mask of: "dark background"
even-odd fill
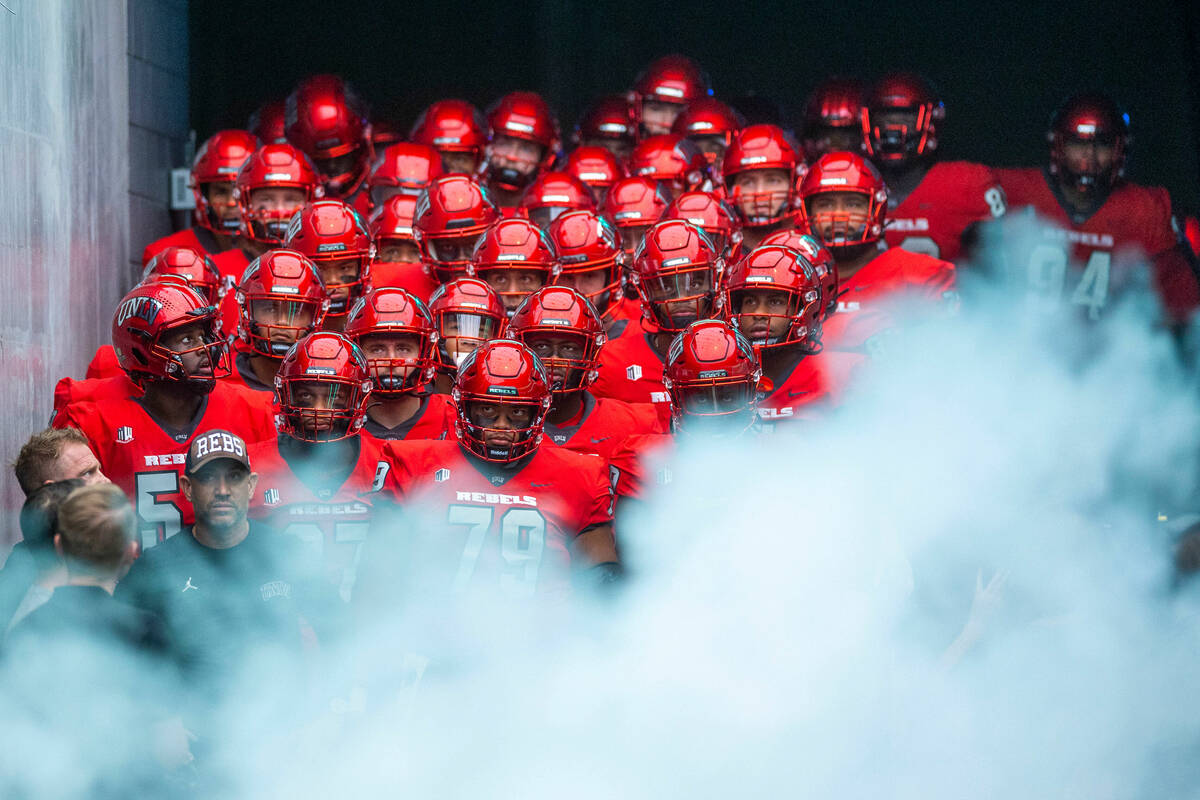
[[[442,97],[461,97],[484,107],[509,89],[540,90],[559,112],[565,134],[591,97],[626,89],[642,66],[658,55],[679,51],[698,60],[711,75],[717,97],[762,94],[793,110],[800,107],[811,85],[830,73],[873,78],[893,69],[918,69],[938,86],[948,110],[940,138],[943,157],[968,159],[1001,166],[1041,164],[1045,157],[1044,133],[1050,112],[1066,95],[1083,88],[1105,88],[1131,115],[1135,140],[1128,175],[1138,182],[1167,185],[1180,211],[1200,210],[1200,165],[1197,135],[1197,13],[1187,2],[1009,2],[950,4],[925,0],[896,3],[685,2],[666,4],[615,0],[509,3],[356,3],[309,0],[244,3],[192,0],[189,7],[192,126],[201,140],[222,127],[241,127],[258,104],[286,94],[298,78],[315,72],[337,72],[354,83],[378,116],[393,118],[406,130],[423,106]]]

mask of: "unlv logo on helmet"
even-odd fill
[[[122,325],[130,319],[135,318],[141,319],[148,325],[152,325],[162,309],[162,304],[157,300],[151,297],[137,296],[128,299],[121,303],[118,309],[115,321],[117,325]]]

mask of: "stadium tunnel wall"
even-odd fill
[[[0,374],[6,406],[0,416],[0,449],[6,461],[1,486],[5,512],[0,529],[0,562],[20,535],[15,518],[23,497],[8,465],[29,435],[49,422],[54,384],[63,375],[82,377],[97,346],[108,341],[112,308],[137,277],[142,245],[172,230],[168,207],[168,170],[183,163],[188,120],[187,0],[135,0],[80,3],[73,0],[3,0],[0,16],[0,280]]]

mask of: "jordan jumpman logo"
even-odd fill
[[[182,592],[186,592],[190,589],[195,590],[199,589],[193,584],[190,575],[187,580],[186,584],[182,591]]]

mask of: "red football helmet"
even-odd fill
[[[134,383],[142,386],[148,381],[166,380],[186,383],[195,393],[208,393],[215,387],[215,380],[230,374],[227,349],[220,330],[219,310],[181,278],[173,277],[138,284],[119,303],[112,322],[112,343],[120,366]],[[185,337],[182,332],[196,325],[200,329]]]
[[[554,220],[547,233],[558,255],[561,270],[557,283],[570,286],[584,295],[603,315],[616,307],[614,293],[621,281],[621,269],[628,259],[622,247],[619,233],[607,219],[592,211],[568,211]]]
[[[487,229],[473,253],[467,271],[469,276],[485,280],[497,293],[510,314],[528,294],[554,281],[560,273],[560,266],[552,244],[544,231],[528,219],[510,218],[497,221]]]
[[[558,157],[561,145],[558,123],[544,99],[534,92],[511,92],[498,100],[488,111],[489,143],[486,151],[484,180],[490,185],[508,191],[517,191],[529,184],[539,172],[549,169]],[[540,156],[530,162],[517,155],[497,153],[498,140],[501,136],[534,143],[541,149]]]
[[[907,73],[897,73],[884,78],[872,87],[861,107],[861,121],[867,155],[882,165],[898,164],[933,153],[937,146],[937,124],[945,117],[945,108],[930,84],[919,76]]]
[[[521,198],[519,206],[530,220],[543,229],[547,228],[552,221],[565,211],[574,210],[596,210],[595,200],[585,184],[581,180],[567,172],[551,171],[540,174],[527,188]]]
[[[220,131],[204,142],[194,159],[190,175],[195,207],[193,217],[197,225],[218,233],[234,235],[240,226],[240,219],[236,214],[232,216],[223,215],[221,210],[236,210],[237,204],[230,191],[230,200],[222,206],[215,206],[208,197],[210,184],[217,183],[227,183],[232,188],[240,167],[258,146],[258,140],[247,131],[233,129]]]
[[[423,263],[428,274],[437,281],[444,282],[465,274],[470,260],[470,256],[483,233],[500,215],[485,189],[470,177],[460,174],[448,174],[434,180],[418,199],[412,230],[421,250]]]
[[[367,183],[371,208],[377,207],[396,194],[407,194],[415,197],[443,172],[440,154],[430,146],[406,142],[401,142],[389,146],[377,156],[368,174]]]
[[[393,287],[380,287],[368,291],[358,299],[348,317],[344,334],[358,345],[365,355],[376,395],[388,399],[402,395],[423,392],[433,379],[435,371],[438,335],[430,313],[417,297],[402,289]],[[397,356],[394,343],[383,339],[406,336],[414,340],[415,348],[411,355]]]
[[[287,142],[286,131],[286,100],[277,100],[265,104],[252,113],[247,124],[247,130],[252,134],[263,144],[281,144]]]
[[[421,113],[410,132],[409,139],[413,142],[433,147],[441,153],[445,172],[460,172],[474,174],[480,166],[487,141],[487,123],[480,111],[467,101],[454,99],[447,99],[433,103]]]
[[[239,311],[238,338],[256,354],[281,359],[296,341],[320,328],[330,304],[324,285],[314,264],[298,252],[280,249],[269,251],[253,261],[245,270],[236,290]]]
[[[813,266],[821,286],[821,294],[823,305],[822,319],[826,319],[837,310],[839,290],[839,277],[832,253],[813,236],[796,229],[775,232],[763,239],[759,246],[780,245],[797,251]]]
[[[720,166],[725,151],[728,147],[737,131],[746,126],[745,118],[737,111],[723,102],[711,97],[702,97],[689,104],[676,118],[671,130],[673,134],[686,137],[694,142],[704,153],[711,168]]]
[[[630,174],[654,179],[659,185],[665,187],[668,195],[672,197],[688,190],[712,190],[708,160],[692,140],[672,134],[665,134],[646,138],[636,146],[630,158]]]
[[[819,84],[807,98],[803,113],[804,148],[807,158],[813,161],[830,151],[847,151],[856,152],[864,148],[861,117],[864,88],[860,80],[849,78],[832,77]]]
[[[638,125],[642,135],[657,135],[669,132],[676,116],[690,103],[700,98],[713,95],[708,77],[694,61],[682,55],[668,55],[655,60],[638,76],[629,97],[634,120]]]
[[[606,149],[619,159],[624,159],[635,144],[637,135],[632,113],[627,97],[623,95],[613,95],[601,98],[588,107],[580,118],[575,128],[572,139],[576,146],[598,146]]]
[[[219,305],[227,290],[226,283],[221,277],[212,260],[204,253],[185,246],[171,246],[156,254],[146,265],[140,281],[144,282],[156,276],[171,275],[180,277],[201,294],[210,305]]]
[[[1107,193],[1124,174],[1125,163],[1131,140],[1128,117],[1112,99],[1102,94],[1085,93],[1076,95],[1066,101],[1052,116],[1047,138],[1051,146],[1049,171],[1081,193]],[[1073,165],[1067,160],[1064,147],[1070,142],[1089,143],[1112,148],[1112,158],[1109,164],[1100,166],[1093,148],[1091,157]]]
[[[429,309],[439,336],[439,355],[441,366],[448,371],[454,371],[466,356],[482,343],[499,335],[506,316],[506,310],[500,298],[488,284],[476,278],[462,277],[448,282],[439,287],[430,298]]]
[[[722,199],[710,192],[695,191],[683,193],[674,199],[664,211],[661,219],[682,219],[702,229],[709,237],[718,252],[728,260],[735,258],[742,239],[740,220],[733,209]]]
[[[731,203],[741,216],[745,225],[752,227],[762,227],[774,225],[794,214],[799,205],[796,185],[804,174],[805,166],[790,138],[780,127],[760,123],[744,128],[735,137],[725,153],[722,168]],[[783,172],[782,181],[777,177],[768,179],[779,182],[777,188],[755,185],[744,189],[742,175],[776,169]]]
[[[801,224],[821,240],[824,245],[835,252],[840,248],[875,243],[882,237],[887,210],[887,190],[883,178],[872,163],[857,153],[835,152],[821,157],[809,170],[801,185]],[[835,193],[851,193],[866,197],[866,209],[860,213],[841,211],[814,213],[811,205],[815,196]]]
[[[335,197],[347,197],[354,194],[365,176],[370,157],[366,109],[349,85],[334,75],[318,75],[303,79],[286,100],[286,134],[289,141],[307,154],[317,167],[326,192]]]
[[[372,151],[378,154],[390,146],[404,141],[405,137],[402,129],[397,123],[389,119],[372,119],[369,126],[369,135]]]
[[[720,310],[719,292],[724,268],[724,260],[703,231],[684,220],[673,219],[659,222],[649,229],[636,251],[633,268],[628,277],[635,287],[642,302],[644,318],[668,333],[681,331],[694,321],[710,317]]]
[[[544,367],[526,346],[514,340],[500,339],[484,343],[466,357],[459,369],[452,394],[457,412],[456,434],[461,445],[478,458],[493,463],[511,463],[535,452],[542,439],[545,418],[552,403],[550,383]],[[529,424],[516,428],[495,426],[500,406]]]
[[[750,342],[726,320],[711,319],[692,322],[671,344],[667,356],[663,382],[671,398],[673,429],[681,433],[704,432],[743,433],[756,422],[758,384],[761,377],[761,369]]]
[[[597,146],[579,146],[569,154],[564,170],[585,184],[597,200],[602,200],[608,191],[615,183],[628,175],[625,165],[606,148]]]
[[[290,219],[303,204],[324,196],[317,174],[306,154],[289,144],[268,144],[254,151],[239,169],[235,186],[235,195],[241,216],[240,233],[249,239],[272,246],[281,246]],[[268,203],[256,203],[253,195],[259,189],[295,189],[303,194],[304,199],[296,203],[273,199]]]
[[[794,249],[773,245],[756,248],[731,267],[726,280],[724,305],[732,320],[753,345],[759,358],[765,350],[798,345],[809,352],[816,352],[819,344],[819,322],[824,310],[819,279],[813,266]]]
[[[368,231],[375,246],[377,255],[387,246],[400,242],[416,243],[413,227],[417,198],[410,195],[394,195],[386,200],[383,204],[375,208],[368,221]]]
[[[528,296],[514,314],[508,325],[506,336],[524,343],[542,362],[550,378],[553,393],[557,395],[581,391],[597,378],[600,349],[606,341],[605,329],[597,311],[588,299],[573,289],[563,286],[547,286]],[[560,340],[555,343],[550,337]]]
[[[278,431],[300,441],[325,442],[341,440],[356,435],[365,422],[368,403],[373,388],[366,360],[358,346],[342,334],[328,331],[318,331],[298,341],[285,355],[275,376],[275,420]]]
[[[326,292],[330,299],[329,315],[340,316],[347,314],[352,303],[361,293],[364,283],[369,280],[370,262],[375,252],[372,241],[360,216],[348,205],[340,200],[322,200],[303,206],[291,220],[285,241],[285,247],[299,252],[315,264],[324,281]]]

